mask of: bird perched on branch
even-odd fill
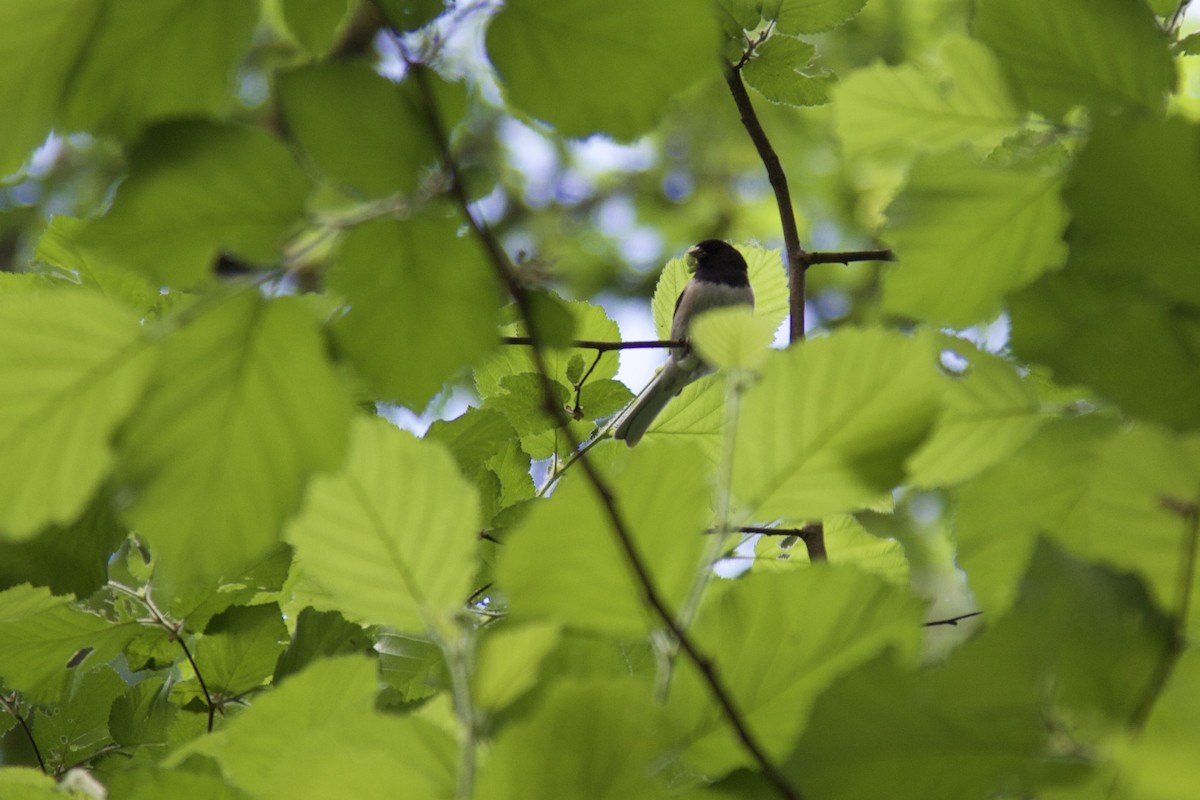
[[[670,332],[670,339],[683,341],[687,339],[691,322],[703,312],[716,308],[740,305],[754,306],[754,296],[749,280],[747,263],[737,249],[723,241],[710,239],[701,242],[688,250],[686,256],[687,268],[694,274],[677,299]],[[673,397],[677,396],[688,384],[713,371],[690,346],[671,348],[667,362],[651,382],[618,417],[613,426],[613,437],[632,446],[639,441],[655,418]]]

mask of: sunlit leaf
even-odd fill
[[[153,362],[136,317],[97,293],[77,291],[0,294],[0,408],[0,539],[25,539],[49,523],[66,524],[78,517],[91,496],[113,467],[115,455],[111,443],[115,430],[130,413],[146,385]]]
[[[280,541],[282,521],[297,509],[306,480],[313,471],[335,467],[344,452],[350,405],[346,392],[332,369],[308,312],[292,299],[265,301],[252,291],[215,299],[212,307],[159,342],[160,364],[138,413],[125,429],[120,441],[123,475],[136,494],[125,514],[156,553],[159,565],[179,584],[205,583],[219,576],[233,578]]]
[[[362,620],[413,630],[438,630],[469,595],[474,546],[479,523],[475,490],[460,476],[450,455],[440,446],[419,440],[382,419],[362,417],[353,422],[350,454],[341,472],[313,479],[302,512],[289,526],[287,539],[295,545],[302,569],[330,590],[340,609]]]

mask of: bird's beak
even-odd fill
[[[698,257],[701,253],[699,246],[694,246],[685,253],[685,263],[689,272],[694,273],[698,267]]]

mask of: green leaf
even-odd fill
[[[265,301],[255,291],[220,297],[200,316],[163,338],[159,346],[161,361],[145,400],[124,431],[120,443],[124,473],[137,495],[125,515],[152,546],[159,567],[178,588],[208,584],[213,577],[234,577],[279,542],[281,523],[298,507],[304,483],[313,471],[335,467],[344,452],[350,405],[344,389],[331,368],[309,314],[295,298]]]
[[[698,645],[711,657],[749,727],[775,760],[787,754],[804,727],[813,702],[836,677],[892,647],[912,658],[917,652],[922,606],[905,590],[851,568],[822,567],[806,571],[801,579],[794,574],[757,574],[722,587],[722,591],[705,605],[693,628]],[[670,700],[688,731],[685,759],[708,775],[721,775],[739,766],[753,766],[694,669],[682,660]],[[819,608],[821,613],[802,613],[797,610]]]
[[[950,150],[965,142],[985,153],[1019,130],[1023,114],[1011,96],[1006,79],[995,56],[978,42],[959,35],[947,38],[941,52],[950,81],[949,86],[935,74],[910,62],[894,66],[875,64],[852,73],[833,89],[836,131],[845,151],[850,155],[901,146],[916,151]]]
[[[11,174],[54,127],[61,131],[96,130],[128,136],[149,121],[161,118],[217,114],[229,108],[235,66],[249,45],[258,15],[257,5],[239,0],[165,0],[148,5],[137,0],[111,0],[103,4],[90,0],[10,0],[0,5],[0,48],[7,66],[0,77],[0,116],[6,120],[4,136],[0,136],[0,174]]]
[[[137,318],[97,293],[70,291],[0,294],[0,370],[4,386],[0,400],[0,536],[12,540],[27,539],[48,523],[65,524],[77,518],[114,464],[113,433],[131,411],[146,384],[152,363]]]
[[[1168,48],[1168,38],[1144,3],[1124,0],[1063,0],[1049,4],[1036,0],[982,0],[976,10],[974,25],[976,35],[996,52],[1027,97],[1032,110],[1059,119],[1074,106],[1086,105],[1100,111],[1130,108],[1161,112],[1175,81],[1175,71]]]
[[[933,368],[933,352],[927,339],[911,339],[883,330],[842,330],[825,339],[815,339],[771,357],[763,370],[763,380],[746,392],[739,415],[733,471],[734,494],[752,518],[815,519],[865,506],[901,481],[904,461],[928,432],[936,417],[942,390]]]
[[[542,663],[548,653],[559,644],[560,634],[559,627],[551,624],[533,623],[524,625],[499,627],[490,626],[478,646],[475,670],[473,674],[472,697],[477,708],[493,713],[502,709],[539,684]]]
[[[274,264],[280,260],[280,250],[287,234],[301,222],[309,186],[306,178],[284,145],[260,129],[193,121],[164,124],[149,131],[130,153],[131,175],[121,184],[109,213],[82,226],[74,240],[83,257],[101,266],[113,265],[136,270],[163,284],[185,287],[200,283],[209,277],[218,254],[229,253],[254,264]]]
[[[777,328],[789,314],[787,277],[782,265],[780,251],[751,246],[740,246],[739,250],[747,261],[749,277],[755,298],[755,316],[773,322],[773,328]],[[671,324],[677,299],[691,277],[683,258],[669,260],[659,277],[652,300],[652,310],[658,336],[664,340],[669,339]]]
[[[1200,778],[1200,770],[1194,756],[1200,741],[1195,722],[1200,712],[1200,653],[1193,647],[1183,652],[1171,671],[1170,678],[1153,709],[1140,736],[1116,752],[1120,769],[1119,788],[1116,797],[1131,800],[1189,800]]]
[[[949,383],[945,396],[945,410],[938,420],[930,437],[908,460],[907,469],[912,485],[925,488],[959,483],[1006,458],[1032,436],[1045,421],[1036,393],[1008,360],[977,349],[966,340],[954,339],[948,341],[942,358],[966,359],[966,365],[962,373]]]
[[[761,364],[767,356],[769,346],[774,338],[776,326],[773,320],[754,315],[751,309],[743,307],[733,307],[712,310],[701,315],[693,322],[689,330],[689,338],[705,362],[717,368],[729,369],[752,370]]]
[[[128,800],[157,800],[168,797],[174,800],[250,800],[250,796],[218,775],[163,768],[155,766],[131,768],[115,773],[106,782],[110,797]],[[60,794],[53,800],[61,800]]]
[[[637,680],[560,681],[548,688],[532,712],[505,727],[496,738],[490,756],[479,778],[479,797],[488,799],[545,797],[563,800],[590,800],[636,798],[659,798],[667,795],[662,776],[654,777],[656,763],[668,745],[666,723],[647,685]]]
[[[479,362],[495,347],[499,300],[496,280],[474,238],[456,236],[457,221],[428,213],[401,222],[385,219],[358,226],[348,235],[331,276],[331,286],[345,297],[350,309],[332,325],[337,344],[383,399],[395,401],[420,410],[458,369]]]
[[[1068,218],[1059,198],[1060,176],[1035,168],[1000,168],[982,165],[958,151],[924,157],[914,166],[907,186],[887,209],[888,224],[883,234],[895,251],[901,263],[887,272],[884,287],[884,307],[889,311],[960,328],[995,316],[1000,310],[1004,295],[1029,283],[1065,262],[1067,251],[1061,239]]]
[[[371,198],[416,190],[420,177],[439,159],[439,143],[431,134],[422,95],[412,80],[399,85],[376,73],[366,61],[335,61],[306,66],[279,76],[279,97],[288,130],[319,169],[339,182]],[[457,93],[438,107],[462,107],[461,86],[443,83],[431,74],[439,94]]]
[[[150,677],[132,686],[114,702],[108,720],[108,725],[113,739],[123,747],[132,748],[142,745],[167,745],[169,730],[177,715],[179,709],[169,701],[169,691],[166,687],[166,677]]]
[[[1200,287],[1195,256],[1200,249],[1200,126],[1177,118],[1163,121],[1130,118],[1099,118],[1095,124],[1095,131],[1073,165],[1063,196],[1073,217],[1067,237],[1071,250],[1071,263],[1088,274],[1123,281],[1139,281],[1163,297],[1178,300],[1197,308],[1200,304]]]
[[[108,498],[101,493],[76,521],[65,527],[54,526],[44,530],[36,538],[19,542],[0,542],[0,589],[26,582],[47,587],[56,594],[72,594],[85,598],[108,580],[108,563],[113,553],[128,535],[127,529],[119,523]]]
[[[40,751],[51,769],[57,773],[85,762],[106,746],[112,744],[108,723],[110,712],[115,700],[125,691],[126,685],[121,676],[111,668],[103,667],[82,675],[72,686],[67,700],[52,711],[38,709],[33,720],[34,737]]]
[[[302,513],[288,526],[288,539],[297,547],[297,557],[303,569],[331,592],[341,610],[368,622],[387,624],[401,629],[439,631],[470,593],[474,550],[479,523],[478,502],[473,488],[462,478],[449,454],[441,447],[417,439],[381,419],[359,417],[352,427],[350,454],[341,472],[312,480]]]
[[[288,637],[279,606],[274,603],[254,606],[234,606],[213,618],[195,647],[194,656],[199,672],[203,676],[210,693],[215,691],[226,697],[236,697],[259,687],[271,676]]]
[[[1036,786],[1080,775],[1084,767],[1050,753],[1044,724],[1052,717],[1045,700],[1055,690],[1068,699],[1111,691],[1128,698],[1129,689],[1119,685],[1130,673],[1145,679],[1146,646],[1154,638],[1138,627],[1152,615],[1132,582],[1063,558],[1051,548],[1042,548],[1027,580],[1020,607],[988,632],[955,650],[945,662],[929,669],[911,670],[884,656],[842,677],[818,699],[802,739],[784,768],[807,796],[835,796],[849,800],[875,800],[882,785],[895,800],[1040,795]],[[905,764],[905,781],[893,781],[897,763]],[[1110,658],[1116,658],[1115,673],[1105,674]],[[1122,645],[1140,649],[1123,655]],[[1086,608],[1094,592],[1097,607]]]
[[[453,794],[456,753],[452,740],[434,726],[416,718],[383,715],[373,710],[377,679],[374,664],[366,658],[346,657],[319,661],[260,699],[214,734],[198,738],[172,753],[164,764],[176,768],[192,754],[214,757],[231,782],[263,800],[303,797],[351,797],[370,800],[394,798],[398,787],[415,797],[447,797]],[[347,764],[370,764],[370,768],[346,769]]]
[[[308,606],[302,610],[296,619],[295,632],[285,651],[279,658],[275,666],[272,682],[276,684],[288,676],[299,672],[318,659],[338,655],[369,652],[373,640],[363,628],[347,621],[336,611],[320,612]]]
[[[1200,323],[1195,306],[1181,304],[1132,282],[1114,282],[1098,279],[1073,263],[1064,272],[1046,277],[1010,299],[1013,349],[1021,358],[1049,365],[1059,383],[1084,383],[1102,397],[1115,401],[1128,413],[1183,430],[1200,425],[1200,406],[1194,401],[1200,394]]]
[[[587,482],[570,473],[550,498],[537,504],[523,522],[507,536],[497,554],[496,577],[509,597],[513,618],[543,617],[577,627],[611,634],[637,636],[658,625],[649,615],[624,553],[619,549],[608,513]],[[629,462],[612,481],[617,509],[659,592],[671,609],[678,610],[689,589],[705,548],[702,535],[710,518],[710,500],[703,462],[694,448],[648,443],[631,451]]]
[[[747,62],[741,71],[746,82],[772,102],[797,106],[820,105],[829,102],[829,88],[834,78],[833,74],[811,64],[817,49],[812,45],[797,38],[785,35],[774,35],[756,49],[754,58]]]
[[[1185,522],[1162,505],[1164,497],[1192,503],[1199,499],[1200,466],[1186,448],[1159,429],[1142,425],[1118,432],[1114,422],[1084,416],[1051,423],[1013,455],[962,488],[956,526],[960,563],[971,577],[971,585],[982,607],[991,612],[1006,606],[1012,595],[1016,576],[1023,569],[1038,535],[1045,534],[1074,552],[1137,572],[1146,582],[1155,598],[1167,608],[1175,602],[1179,556],[1186,532]]]
[[[63,796],[54,779],[37,768],[6,765],[0,772],[0,790],[6,798],[13,800],[62,800]]]
[[[115,624],[96,615],[74,609],[69,605],[71,597],[54,597],[47,590],[23,585],[0,592],[0,681],[10,689],[20,690],[31,702],[44,702],[58,699],[62,687],[76,671],[104,663],[117,654],[141,628],[136,622]],[[87,653],[81,659],[79,654],[86,649]]]
[[[764,0],[758,4],[761,8],[762,17],[767,20],[775,20],[777,29],[782,32],[791,34],[808,33],[816,33],[836,27],[848,21],[858,14],[866,4],[866,0]]]
[[[288,29],[300,44],[313,55],[319,58],[327,55],[352,18],[359,4],[354,0],[279,0],[281,13]]]
[[[635,0],[612,0],[599,6],[589,0],[564,0],[548,4],[539,0],[512,0],[492,19],[487,36],[487,49],[513,105],[553,125],[564,136],[581,137],[600,132],[627,141],[652,128],[669,100],[706,75],[718,74],[718,33],[715,16],[686,0],[663,0],[649,4]]]
[[[910,565],[902,545],[896,539],[885,539],[871,534],[851,515],[840,515],[823,519],[823,534],[829,564],[854,567],[863,572],[877,576],[896,586],[908,586],[910,581]],[[794,572],[797,568],[806,569],[812,565],[805,546],[797,536],[761,535],[755,545],[753,571],[758,572]]]

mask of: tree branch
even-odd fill
[[[849,264],[853,262],[876,261],[896,261],[895,254],[889,249],[868,250],[833,252],[811,252],[807,254],[806,266],[811,266],[816,264],[833,263]]]
[[[813,262],[812,257],[800,244],[798,230],[786,177],[779,160],[761,124],[741,77],[740,70],[746,61],[745,57],[736,64],[725,64],[725,78],[742,121],[762,161],[774,193],[779,214],[788,271],[790,320],[789,341],[793,344],[804,340],[806,289],[806,271]],[[803,538],[811,561],[823,561],[827,559],[822,527],[817,522],[817,529]]]
[[[0,706],[16,719],[23,731],[36,757],[42,773],[47,775],[47,770],[44,760],[37,743],[25,718],[20,712],[20,707],[18,695],[14,692],[8,695],[0,695]]]
[[[713,665],[681,627],[655,586],[645,562],[634,543],[631,531],[618,507],[612,489],[589,458],[580,458],[578,463],[601,502],[613,533],[643,594],[645,601],[694,664],[739,741],[780,796],[792,800],[799,800],[799,794],[789,784],[750,731]],[[470,203],[425,73],[426,66],[410,63],[410,73],[422,95],[430,129],[440,149],[443,166],[448,173],[451,191],[475,236],[483,246],[498,277],[512,298],[529,335],[532,359],[541,380],[545,410],[555,421],[573,451],[579,446],[569,428],[569,418],[555,400],[552,383],[536,328],[529,295],[517,276],[516,270],[492,231],[471,214]]]

